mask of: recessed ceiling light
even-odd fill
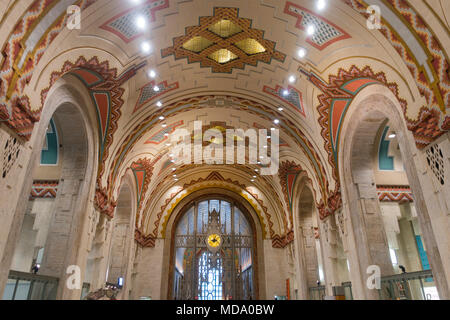
[[[174,181],[178,181],[178,178],[175,178]]]
[[[288,80],[289,80],[290,83],[294,83],[296,79],[295,76],[291,75]]]
[[[146,54],[150,53],[151,47],[149,42],[145,41],[141,43],[141,51],[145,54]]]
[[[170,155],[169,153],[169,157],[174,157],[174,154],[171,153]]]
[[[162,124],[162,126],[164,129],[167,125],[168,124]]]
[[[255,172],[258,172],[260,170],[258,169],[254,169]]]
[[[289,91],[286,89],[284,89],[282,93],[285,97],[286,96],[289,94]]]
[[[178,176],[175,174],[172,176],[175,178]]]
[[[397,136],[396,135],[395,133],[391,133],[388,137],[388,138],[393,139]]]
[[[163,102],[159,101],[155,104],[159,107],[162,107],[162,103]]]
[[[136,17],[135,23],[138,28],[138,29],[143,30],[146,28],[147,23],[145,18],[141,15],[137,16],[139,17]]]
[[[176,169],[177,168],[172,168],[172,171],[175,171]]]
[[[319,10],[323,10],[326,6],[326,1],[324,0],[317,0],[317,9]]]
[[[307,52],[306,50],[307,49],[301,48],[297,51],[297,54],[299,58],[303,58],[305,57]]]
[[[154,91],[156,92],[160,91],[160,88],[159,87],[155,85],[153,88]]]
[[[165,133],[164,136],[169,136],[169,133]]]
[[[171,143],[166,143],[166,146],[171,146]]]
[[[257,161],[257,164],[261,164],[261,162],[259,161]]]
[[[274,122],[275,124],[279,124],[279,119],[275,119]]]
[[[253,182],[256,180],[252,179],[249,181]]]
[[[271,127],[271,131],[274,131],[276,129],[273,127]]]
[[[258,176],[254,175],[253,178],[256,178]]]
[[[284,110],[283,107],[279,107],[278,110],[279,111],[283,111]]]
[[[140,0],[130,0],[131,2],[135,4],[138,4],[142,1]]]
[[[155,78],[156,76],[156,72],[154,70],[150,70],[148,74],[150,78]]]
[[[171,163],[174,163],[176,161],[173,159],[169,161],[173,162]]]
[[[165,119],[164,116],[160,116],[159,119],[160,120],[164,120]]]
[[[313,25],[309,25],[307,28],[307,34],[311,36],[312,35],[315,33],[315,27]]]

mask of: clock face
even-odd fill
[[[220,245],[221,241],[221,237],[217,234],[211,234],[210,236],[209,234],[207,241],[208,241],[208,245],[213,248],[217,248]]]

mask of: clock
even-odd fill
[[[212,234],[210,235],[209,235],[207,240],[209,245],[210,246],[214,248],[217,247],[219,247],[221,243],[221,237],[217,234]]]
[[[221,236],[215,233],[213,233],[209,235],[206,240],[207,244],[208,247],[211,252],[217,252],[218,249],[219,251],[222,241]]]

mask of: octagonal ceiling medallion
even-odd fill
[[[185,35],[177,37],[173,39],[173,46],[161,50],[162,57],[166,57],[170,55],[174,55],[176,59],[187,58],[189,63],[200,62],[202,67],[211,67],[213,72],[227,73],[231,73],[234,68],[243,69],[247,63],[256,67],[258,61],[262,61],[269,64],[273,58],[279,61],[284,62],[286,55],[280,52],[275,50],[275,42],[270,40],[264,39],[264,31],[251,28],[251,20],[238,17],[238,8],[214,8],[214,16],[200,17],[198,26],[193,26],[187,27]]]

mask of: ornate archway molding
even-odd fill
[[[142,228],[136,228],[135,235],[135,239],[141,246],[148,247],[154,247],[156,238],[160,237],[164,238],[167,222],[169,220],[171,213],[182,200],[194,192],[204,189],[211,188],[222,188],[233,192],[249,203],[257,214],[263,233],[263,238],[269,237],[272,241],[272,246],[276,248],[284,247],[287,243],[291,242],[293,238],[293,233],[289,230],[285,235],[280,235],[275,232],[272,217],[264,203],[256,194],[252,193],[242,184],[229,178],[226,179],[217,172],[213,171],[205,178],[199,178],[183,185],[183,186],[166,198],[160,210],[157,214],[153,226],[153,231],[149,234],[145,235]]]

